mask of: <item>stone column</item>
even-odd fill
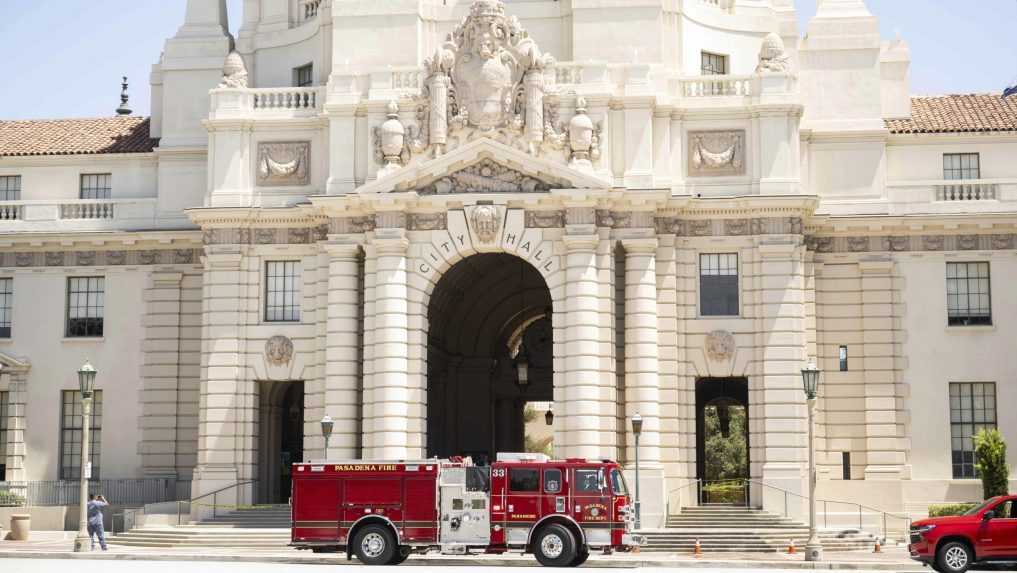
[[[139,421],[142,438],[139,445],[144,475],[150,477],[176,477],[177,433],[180,371],[181,315],[181,286],[183,274],[179,272],[155,272],[151,274],[149,286],[144,293],[146,309],[144,324],[143,361],[141,387],[141,417]]]
[[[409,262],[407,254],[409,242],[401,232],[373,239],[368,254],[375,259],[374,307],[372,368],[370,386],[372,403],[366,404],[369,415],[365,430],[370,436],[369,447],[365,449],[365,458],[394,460],[407,458],[418,453],[409,449],[409,374],[408,370],[409,338],[407,271]]]
[[[555,401],[560,404],[562,437],[560,444],[556,440],[556,455],[562,457],[582,457],[598,459],[605,453],[602,444],[602,426],[613,425],[602,413],[601,401],[610,402],[614,397],[601,391],[600,346],[598,340],[600,333],[600,308],[597,265],[597,246],[600,239],[594,234],[568,235],[563,238],[566,251],[565,259],[564,368],[564,387],[561,392],[556,392]]]
[[[360,452],[361,426],[361,362],[362,358],[360,332],[362,295],[359,275],[360,267],[360,246],[354,242],[339,243],[334,242],[323,245],[329,257],[326,351],[324,413],[332,417],[335,423],[329,443],[329,459],[356,459]]]
[[[241,334],[246,315],[246,301],[242,277],[244,256],[238,247],[207,247],[204,267],[201,384],[201,394],[199,406],[198,461],[192,488],[193,497],[256,478],[252,436],[257,406],[257,389],[252,381],[246,380],[246,369],[243,363]],[[254,485],[226,490],[218,499],[218,503],[250,502],[253,497]],[[203,517],[206,511],[196,505],[192,510],[192,517]]]
[[[631,419],[637,412],[642,416],[643,424],[639,447],[642,526],[646,528],[663,526],[664,512],[663,469],[661,463],[660,418],[659,341],[656,253],[658,242],[656,238],[623,240],[622,244],[625,252],[625,368],[627,449],[631,453],[627,473],[634,479],[635,438],[631,426]]]
[[[25,481],[27,476],[25,467],[26,449],[25,440],[27,400],[28,396],[27,385],[28,367],[22,369],[13,369],[8,367],[5,372],[8,377],[8,410],[6,414],[8,418],[6,472],[6,480],[12,482]]]

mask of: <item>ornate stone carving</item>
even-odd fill
[[[602,127],[600,123],[595,124],[587,114],[585,97],[577,97],[576,112],[569,124],[568,131],[571,154],[569,166],[581,171],[593,172],[593,161],[598,161],[601,155],[600,142]]]
[[[267,339],[265,350],[266,359],[269,365],[274,366],[282,366],[291,362],[294,352],[294,347],[293,343],[288,337],[281,335],[277,335]]]
[[[399,118],[399,106],[395,100],[389,102],[387,110],[387,120],[375,130],[376,160],[384,165],[378,173],[379,179],[397,171],[410,160],[410,149],[406,137],[409,130],[412,137],[416,130],[415,126],[406,127]]]
[[[93,251],[81,251],[74,253],[76,266],[95,266],[97,261],[97,252]]]
[[[470,215],[470,222],[476,237],[485,243],[490,243],[498,238],[502,222],[502,215],[499,207],[492,205],[477,205],[473,209]]]
[[[745,130],[729,130],[727,131],[702,131],[689,133],[688,158],[688,166],[689,176],[695,177],[728,176],[743,175],[745,171]]]
[[[421,194],[489,193],[544,193],[553,188],[568,188],[568,183],[542,180],[506,167],[486,158],[478,163],[439,179],[419,190]]]
[[[429,213],[427,214],[410,214],[408,221],[408,230],[421,231],[426,231],[443,230],[447,229],[447,213]]]
[[[222,81],[218,87],[221,88],[248,88],[248,72],[242,56],[237,51],[233,50],[226,57],[223,68],[223,76]]]
[[[945,237],[941,235],[927,235],[922,237],[922,241],[923,249],[927,251],[943,251],[945,248]]]
[[[1005,234],[1003,235],[992,235],[992,240],[991,242],[993,250],[1010,250],[1014,248],[1014,235],[1010,234]]]
[[[848,250],[851,252],[866,252],[870,250],[870,242],[869,237],[865,236],[856,237],[848,237]]]
[[[957,250],[979,250],[979,235],[958,235],[956,239],[957,243]]]
[[[45,252],[45,266],[64,266],[65,262],[65,252],[61,251],[55,251],[51,252]]]
[[[708,334],[705,342],[706,352],[709,359],[715,362],[724,362],[729,360],[733,357],[736,347],[736,343],[733,335],[729,332],[725,330],[717,330]]]
[[[764,38],[759,55],[759,61],[756,69],[756,73],[769,72],[786,72],[790,70],[791,62],[790,57],[787,55],[783,39],[776,33],[772,32]]]
[[[20,252],[16,254],[15,259],[15,263],[17,267],[29,267],[34,266],[35,258],[35,254],[28,252]]]
[[[527,211],[525,225],[528,228],[564,228],[565,224],[565,214],[561,211]]]
[[[711,220],[692,220],[687,222],[687,232],[689,236],[700,237],[711,236],[713,233],[713,226]]]
[[[888,247],[890,251],[906,251],[910,250],[910,237],[904,236],[890,236],[888,239]]]
[[[257,167],[257,186],[307,186],[310,181],[310,142],[264,142],[258,144]]]
[[[105,258],[106,264],[111,265],[118,266],[125,265],[127,259],[126,252],[121,250],[116,251],[108,251]]]
[[[425,64],[429,74],[417,110],[417,119],[421,127],[419,136],[414,138],[412,149],[415,154],[432,153],[435,157],[448,150],[480,137],[491,138],[538,156],[549,149],[562,149],[567,140],[563,127],[557,123],[557,98],[546,90],[543,72],[555,65],[554,59],[543,53],[514,16],[507,16],[502,0],[475,0],[466,16]]]
[[[724,222],[724,229],[725,235],[732,236],[738,236],[749,235],[752,231],[753,226],[749,219],[726,219]]]

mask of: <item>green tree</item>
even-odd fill
[[[1009,467],[1006,462],[1006,444],[1000,432],[996,429],[984,429],[974,436],[975,454],[975,467],[978,475],[982,481],[984,499],[1008,494]]]
[[[726,437],[722,430],[718,407],[708,406],[704,409],[705,443],[705,477],[707,481],[741,479],[748,476],[748,466],[746,422],[745,408],[740,406],[727,406],[729,419],[728,431]]]

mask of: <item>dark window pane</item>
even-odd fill
[[[544,472],[544,493],[559,493],[562,488],[562,472],[558,469],[546,469]]]
[[[576,478],[575,489],[577,493],[599,493],[602,488],[602,470],[592,469],[577,469],[575,473]]]
[[[280,261],[266,263],[265,296],[265,320],[269,322],[298,322],[300,318],[300,302],[299,275],[300,269],[298,261]]]
[[[995,383],[950,383],[951,459],[954,478],[975,478],[973,436],[982,429],[995,428]]]
[[[17,175],[11,175],[7,176],[0,176],[0,201],[16,201],[20,200],[21,186],[21,176]]]
[[[952,262],[947,264],[947,289],[948,325],[955,326],[992,325],[991,308],[991,284],[989,262]]]
[[[66,337],[99,337],[103,336],[104,320],[104,278],[100,277],[68,278],[67,320]]]
[[[509,478],[510,482],[509,487],[510,491],[517,492],[535,492],[539,491],[539,470],[535,469],[513,468],[509,470]]]

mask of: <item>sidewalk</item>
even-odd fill
[[[215,561],[328,565],[346,561],[344,554],[318,554],[290,549],[194,548],[148,548],[113,546],[106,552],[72,553],[75,532],[33,532],[31,541],[24,542],[0,541],[0,558],[80,559],[170,561]],[[806,563],[802,552],[794,555],[774,553],[729,553],[706,555],[699,558],[689,554],[652,553],[593,555],[584,567],[618,568],[665,567],[700,568],[806,569],[831,570],[919,571],[923,567],[909,559],[905,548],[889,547],[879,554],[868,552],[827,552],[824,562]],[[482,564],[486,566],[539,566],[532,556],[508,555],[450,556],[428,555],[411,557],[404,565],[468,566]]]

